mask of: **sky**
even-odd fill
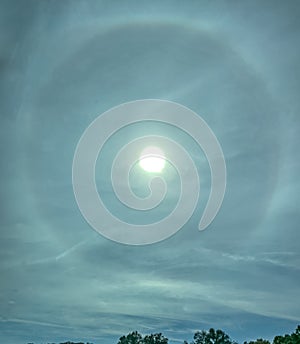
[[[196,330],[221,328],[239,342],[260,337],[271,339],[277,334],[292,332],[300,322],[299,181],[299,110],[300,72],[299,65],[300,3],[296,1],[119,1],[31,1],[1,0],[0,5],[0,88],[1,143],[0,290],[0,339],[7,344],[18,344],[30,342],[91,341],[105,344],[116,343],[119,337],[136,329],[143,334],[161,332],[173,343],[191,340]],[[192,217],[176,234],[157,244],[137,246],[120,244],[107,239],[91,228],[81,214],[74,196],[72,184],[72,162],[77,144],[86,127],[102,113],[117,105],[138,99],[161,99],[176,102],[193,110],[206,121],[220,142],[227,165],[227,186],[224,201],[215,219],[206,230],[199,232],[197,227],[209,195],[210,171],[202,150],[188,136],[171,126],[157,123],[134,125],[122,129],[109,140],[97,160],[96,172],[97,187],[108,209],[126,221],[147,223],[161,218],[171,211],[180,193],[178,176],[166,175],[168,193],[162,207],[149,214],[134,212],[119,204],[109,179],[112,157],[127,141],[139,136],[154,133],[179,141],[193,158],[202,181],[200,198]],[[136,192],[144,195],[147,176],[141,178],[133,174],[130,182]]]

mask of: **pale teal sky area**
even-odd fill
[[[300,9],[299,1],[40,1],[1,0],[0,5],[0,93],[1,139],[0,294],[0,342],[11,344],[89,340],[95,343],[112,344],[122,335],[134,330],[144,333],[162,332],[173,342],[191,341],[194,331],[212,327],[224,329],[234,340],[241,341],[291,332],[300,321],[300,264],[299,153],[300,71],[299,67]],[[145,217],[119,204],[109,181],[110,166],[115,152],[128,140],[139,134],[166,135],[181,143],[194,159],[203,182],[198,206],[188,223],[171,238],[150,246],[126,246],[108,240],[97,233],[86,223],[77,206],[72,189],[72,160],[77,143],[85,128],[104,111],[125,102],[146,98],[165,99],[183,104],[202,116],[217,136],[224,152],[228,174],[226,195],[220,211],[213,223],[203,233],[196,230],[207,199],[210,185],[209,169],[202,152],[188,136],[174,128],[155,124],[124,128],[107,143],[97,162],[97,185],[109,209],[128,221],[138,222],[159,219],[171,210],[180,191],[176,174],[168,174],[169,192],[163,206]],[[131,183],[141,195],[144,191],[142,180],[132,174]]]

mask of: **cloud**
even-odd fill
[[[299,190],[297,152],[299,141],[299,86],[298,69],[299,4],[292,1],[288,4],[252,2],[238,5],[182,3],[146,4],[130,1],[115,7],[101,2],[47,3],[3,1],[1,5],[0,18],[2,36],[0,64],[1,146],[1,178],[0,305],[0,338],[7,343],[23,343],[25,338],[34,341],[76,339],[112,343],[120,336],[136,329],[144,333],[161,331],[174,341],[190,340],[196,330],[212,326],[222,328],[238,340],[259,337],[268,337],[293,330],[300,318],[298,297],[299,275]],[[133,247],[110,242],[91,229],[80,214],[74,198],[71,181],[71,169],[74,150],[83,131],[99,114],[123,102],[143,98],[163,98],[181,103],[200,114],[214,131],[222,146],[228,169],[227,192],[220,212],[209,228],[201,233],[196,229],[209,193],[209,170],[202,152],[188,136],[168,127],[151,126],[127,129],[112,138],[99,161],[97,180],[109,207],[121,216],[139,219],[114,203],[116,199],[107,180],[113,153],[131,137],[152,130],[181,142],[191,154],[199,169],[201,183],[200,202],[192,218],[176,235],[156,245]],[[170,184],[170,202],[157,212],[159,217],[169,209],[179,189]],[[142,189],[142,180],[136,186]]]

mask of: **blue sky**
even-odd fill
[[[300,282],[299,221],[299,101],[300,81],[299,62],[300,6],[298,1],[203,1],[125,2],[91,1],[0,1],[0,70],[1,162],[0,337],[3,343],[16,344],[34,341],[90,340],[96,343],[115,343],[120,336],[136,329],[143,333],[162,332],[172,341],[191,340],[195,331],[212,327],[223,329],[239,342],[260,337],[272,338],[275,334],[291,332],[300,321],[299,287]],[[224,152],[228,174],[226,195],[219,214],[207,230],[199,233],[197,226],[207,200],[209,187],[209,170],[202,152],[185,135],[155,125],[142,128],[128,128],[110,141],[97,163],[99,188],[109,208],[118,212],[119,207],[107,179],[112,151],[140,131],[168,134],[178,139],[191,154],[204,181],[199,203],[192,217],[180,231],[167,240],[148,246],[128,246],[109,241],[97,233],[86,223],[77,206],[72,189],[72,160],[77,143],[85,128],[101,113],[121,103],[144,98],[165,99],[183,104],[202,116],[217,136]],[[175,186],[170,187],[169,202],[162,211],[162,216],[173,202]],[[127,213],[123,208],[118,215],[126,217]]]

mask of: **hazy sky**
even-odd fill
[[[299,113],[300,71],[299,67],[300,5],[299,1],[119,1],[21,1],[1,0],[0,5],[0,72],[1,158],[0,339],[7,344],[71,340],[89,340],[98,343],[115,343],[120,336],[134,330],[144,333],[162,332],[172,341],[191,340],[195,331],[212,327],[221,328],[240,341],[261,337],[272,338],[275,334],[291,332],[300,321],[299,182]],[[118,205],[108,178],[112,153],[135,135],[153,132],[177,138],[191,154],[204,181],[198,207],[189,222],[174,236],[157,244],[146,246],[127,246],[109,241],[96,232],[86,223],[77,206],[72,189],[72,160],[78,140],[91,121],[105,111],[124,102],[145,98],[157,98],[178,102],[200,114],[214,131],[224,151],[228,174],[226,195],[219,215],[207,230],[199,233],[197,226],[208,197],[209,170],[202,152],[188,138],[168,127],[151,126],[125,129],[110,141],[97,163],[97,182],[108,208],[128,220],[137,218]],[[153,216],[162,216],[173,204],[178,188],[175,177],[165,206]]]

